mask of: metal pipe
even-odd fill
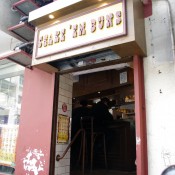
[[[72,145],[75,141],[79,135],[80,133],[84,133],[85,132],[84,129],[79,129],[74,137],[67,147],[63,154],[62,155],[61,157],[59,154],[56,156],[56,160],[59,161],[64,158],[64,157],[68,151],[71,147]],[[84,135],[83,134],[83,136],[84,136]]]

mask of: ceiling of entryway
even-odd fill
[[[122,58],[119,56],[113,51],[109,49],[109,50],[100,51],[95,53],[85,54],[87,55],[81,55],[77,56],[62,60],[56,61],[49,63],[51,65],[58,69],[59,69],[59,73],[62,74],[70,73],[75,76],[83,74],[85,74],[103,71],[107,70],[116,69],[118,70],[123,68],[126,67],[132,67],[132,57],[133,56],[129,57]]]

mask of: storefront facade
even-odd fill
[[[61,153],[66,149],[67,145],[62,145],[57,142],[55,153],[55,146],[57,134],[59,128],[57,124],[57,119],[60,114],[64,115],[71,116],[72,83],[73,83],[72,77],[68,74],[59,76],[57,74],[58,70],[47,63],[71,57],[107,49],[113,49],[123,60],[128,56],[133,56],[135,83],[135,106],[137,124],[136,135],[137,145],[136,149],[137,153],[137,174],[147,174],[147,166],[146,129],[144,101],[143,68],[143,61],[142,57],[146,55],[146,46],[144,30],[144,26],[143,7],[141,1],[111,1],[109,2],[100,2],[82,10],[74,9],[71,14],[64,15],[64,10],[60,9],[60,11],[63,15],[60,19],[61,22],[54,23],[47,23],[36,27],[34,52],[32,64],[34,68],[25,72],[25,80],[23,94],[23,105],[21,114],[24,118],[21,122],[20,131],[25,130],[26,133],[19,131],[19,135],[16,162],[16,169],[15,173],[19,174],[28,173],[34,171],[32,165],[32,158],[39,162],[38,167],[34,167],[36,172],[42,174],[58,174],[64,170],[69,168],[69,155],[62,161],[54,163],[56,155]],[[84,2],[79,2],[76,7],[82,7]],[[63,104],[66,105],[67,110],[63,110]],[[33,102],[32,91],[36,99]],[[134,11],[135,7],[139,10]],[[40,116],[42,116],[42,125]],[[56,95],[58,92],[58,100]],[[30,120],[30,124],[26,121]],[[136,26],[139,22],[139,27]],[[33,21],[36,23],[36,19]],[[34,86],[30,86],[32,83]],[[27,127],[25,123],[28,123]]]
[[[22,175],[26,173],[51,174],[69,174],[70,163],[70,151],[63,160],[59,162],[56,161],[56,155],[62,154],[68,144],[64,144],[57,143],[58,121],[59,114],[65,115],[71,117],[72,99],[72,91],[73,77],[68,73],[59,76],[59,70],[47,63],[52,61],[56,61],[106,49],[112,49],[124,59],[127,56],[133,56],[135,96],[136,129],[137,175],[158,174],[167,166],[174,163],[174,155],[172,150],[173,142],[167,138],[174,133],[173,127],[169,130],[164,132],[164,128],[168,128],[173,120],[173,110],[170,110],[166,103],[173,104],[173,89],[167,86],[172,86],[173,78],[170,80],[165,79],[169,75],[174,75],[174,70],[173,53],[172,49],[167,49],[163,50],[164,46],[162,45],[158,48],[154,48],[154,44],[161,41],[160,33],[171,30],[172,28],[167,25],[168,29],[164,25],[167,21],[170,22],[170,18],[163,18],[163,16],[168,16],[166,2],[154,2],[153,7],[153,16],[146,19],[144,26],[143,5],[140,1],[134,1],[109,1],[112,3],[99,8],[100,3],[94,4],[86,9],[82,3],[78,4],[75,10],[70,10],[71,14],[66,14],[65,10],[60,9],[61,16],[56,24],[49,22],[41,25],[39,18],[33,19],[31,14],[31,22],[35,23],[37,27],[35,38],[35,46],[32,64],[34,65],[32,70],[26,69],[23,93],[22,107],[16,159],[16,169],[15,174]],[[167,36],[167,41],[172,41],[165,44],[171,48],[173,41],[173,34]],[[163,14],[160,21],[156,15],[161,7]],[[168,122],[164,119],[166,111],[170,111]],[[161,124],[159,125],[157,121],[155,116],[161,116]],[[36,161],[37,166],[33,167],[32,160]],[[151,89],[156,79],[159,82]],[[162,132],[163,138],[160,133],[156,135],[158,129]],[[159,100],[160,109],[157,105],[157,97]],[[160,144],[162,148],[159,148],[155,145]],[[156,32],[160,26],[162,27],[160,31]],[[69,7],[75,7],[73,3]],[[84,9],[79,11],[80,6]],[[162,80],[167,83],[161,84]],[[145,37],[144,29],[147,32]],[[84,21],[87,25],[82,25]],[[115,32],[115,36],[110,34]],[[168,60],[163,58],[167,56]],[[112,12],[112,16],[108,12]],[[167,142],[166,146],[163,142]],[[154,152],[158,149],[158,153]],[[152,167],[153,163],[156,167]],[[159,49],[162,48],[162,53]],[[43,9],[43,16],[45,15]],[[96,33],[95,37],[92,36]],[[80,24],[81,26],[78,32]],[[67,37],[72,39],[71,41]]]

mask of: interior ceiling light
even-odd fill
[[[54,19],[55,18],[54,15],[50,14],[49,17],[50,19]]]

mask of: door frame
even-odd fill
[[[146,119],[145,97],[144,80],[144,78],[143,58],[138,56],[139,55],[134,55],[133,57],[134,77],[134,84],[135,104],[135,116],[136,136],[136,167],[137,175],[148,175],[148,163],[147,148]],[[56,144],[55,142],[56,126],[55,127],[56,123],[54,120],[52,121],[53,131],[52,135],[53,139],[52,141]],[[54,146],[52,143],[51,149],[51,162],[53,163],[55,159],[55,156],[52,151],[56,148]],[[54,170],[55,166],[50,166],[50,172],[54,172]],[[58,94],[59,89],[57,87],[55,90],[55,94],[59,95]],[[56,99],[54,96],[56,105],[53,105],[57,107],[57,103],[58,97]],[[70,73],[72,73],[68,71],[64,71],[66,72],[61,72],[61,74]],[[59,79],[58,74],[56,80],[54,81],[58,81]],[[55,111],[57,108],[55,107]]]
[[[145,100],[144,77],[143,58],[138,56],[139,55],[134,55],[133,59],[134,71],[134,80],[135,108],[135,116],[136,136],[136,159],[137,175],[148,175],[148,165],[147,146],[147,142],[146,115]]]

